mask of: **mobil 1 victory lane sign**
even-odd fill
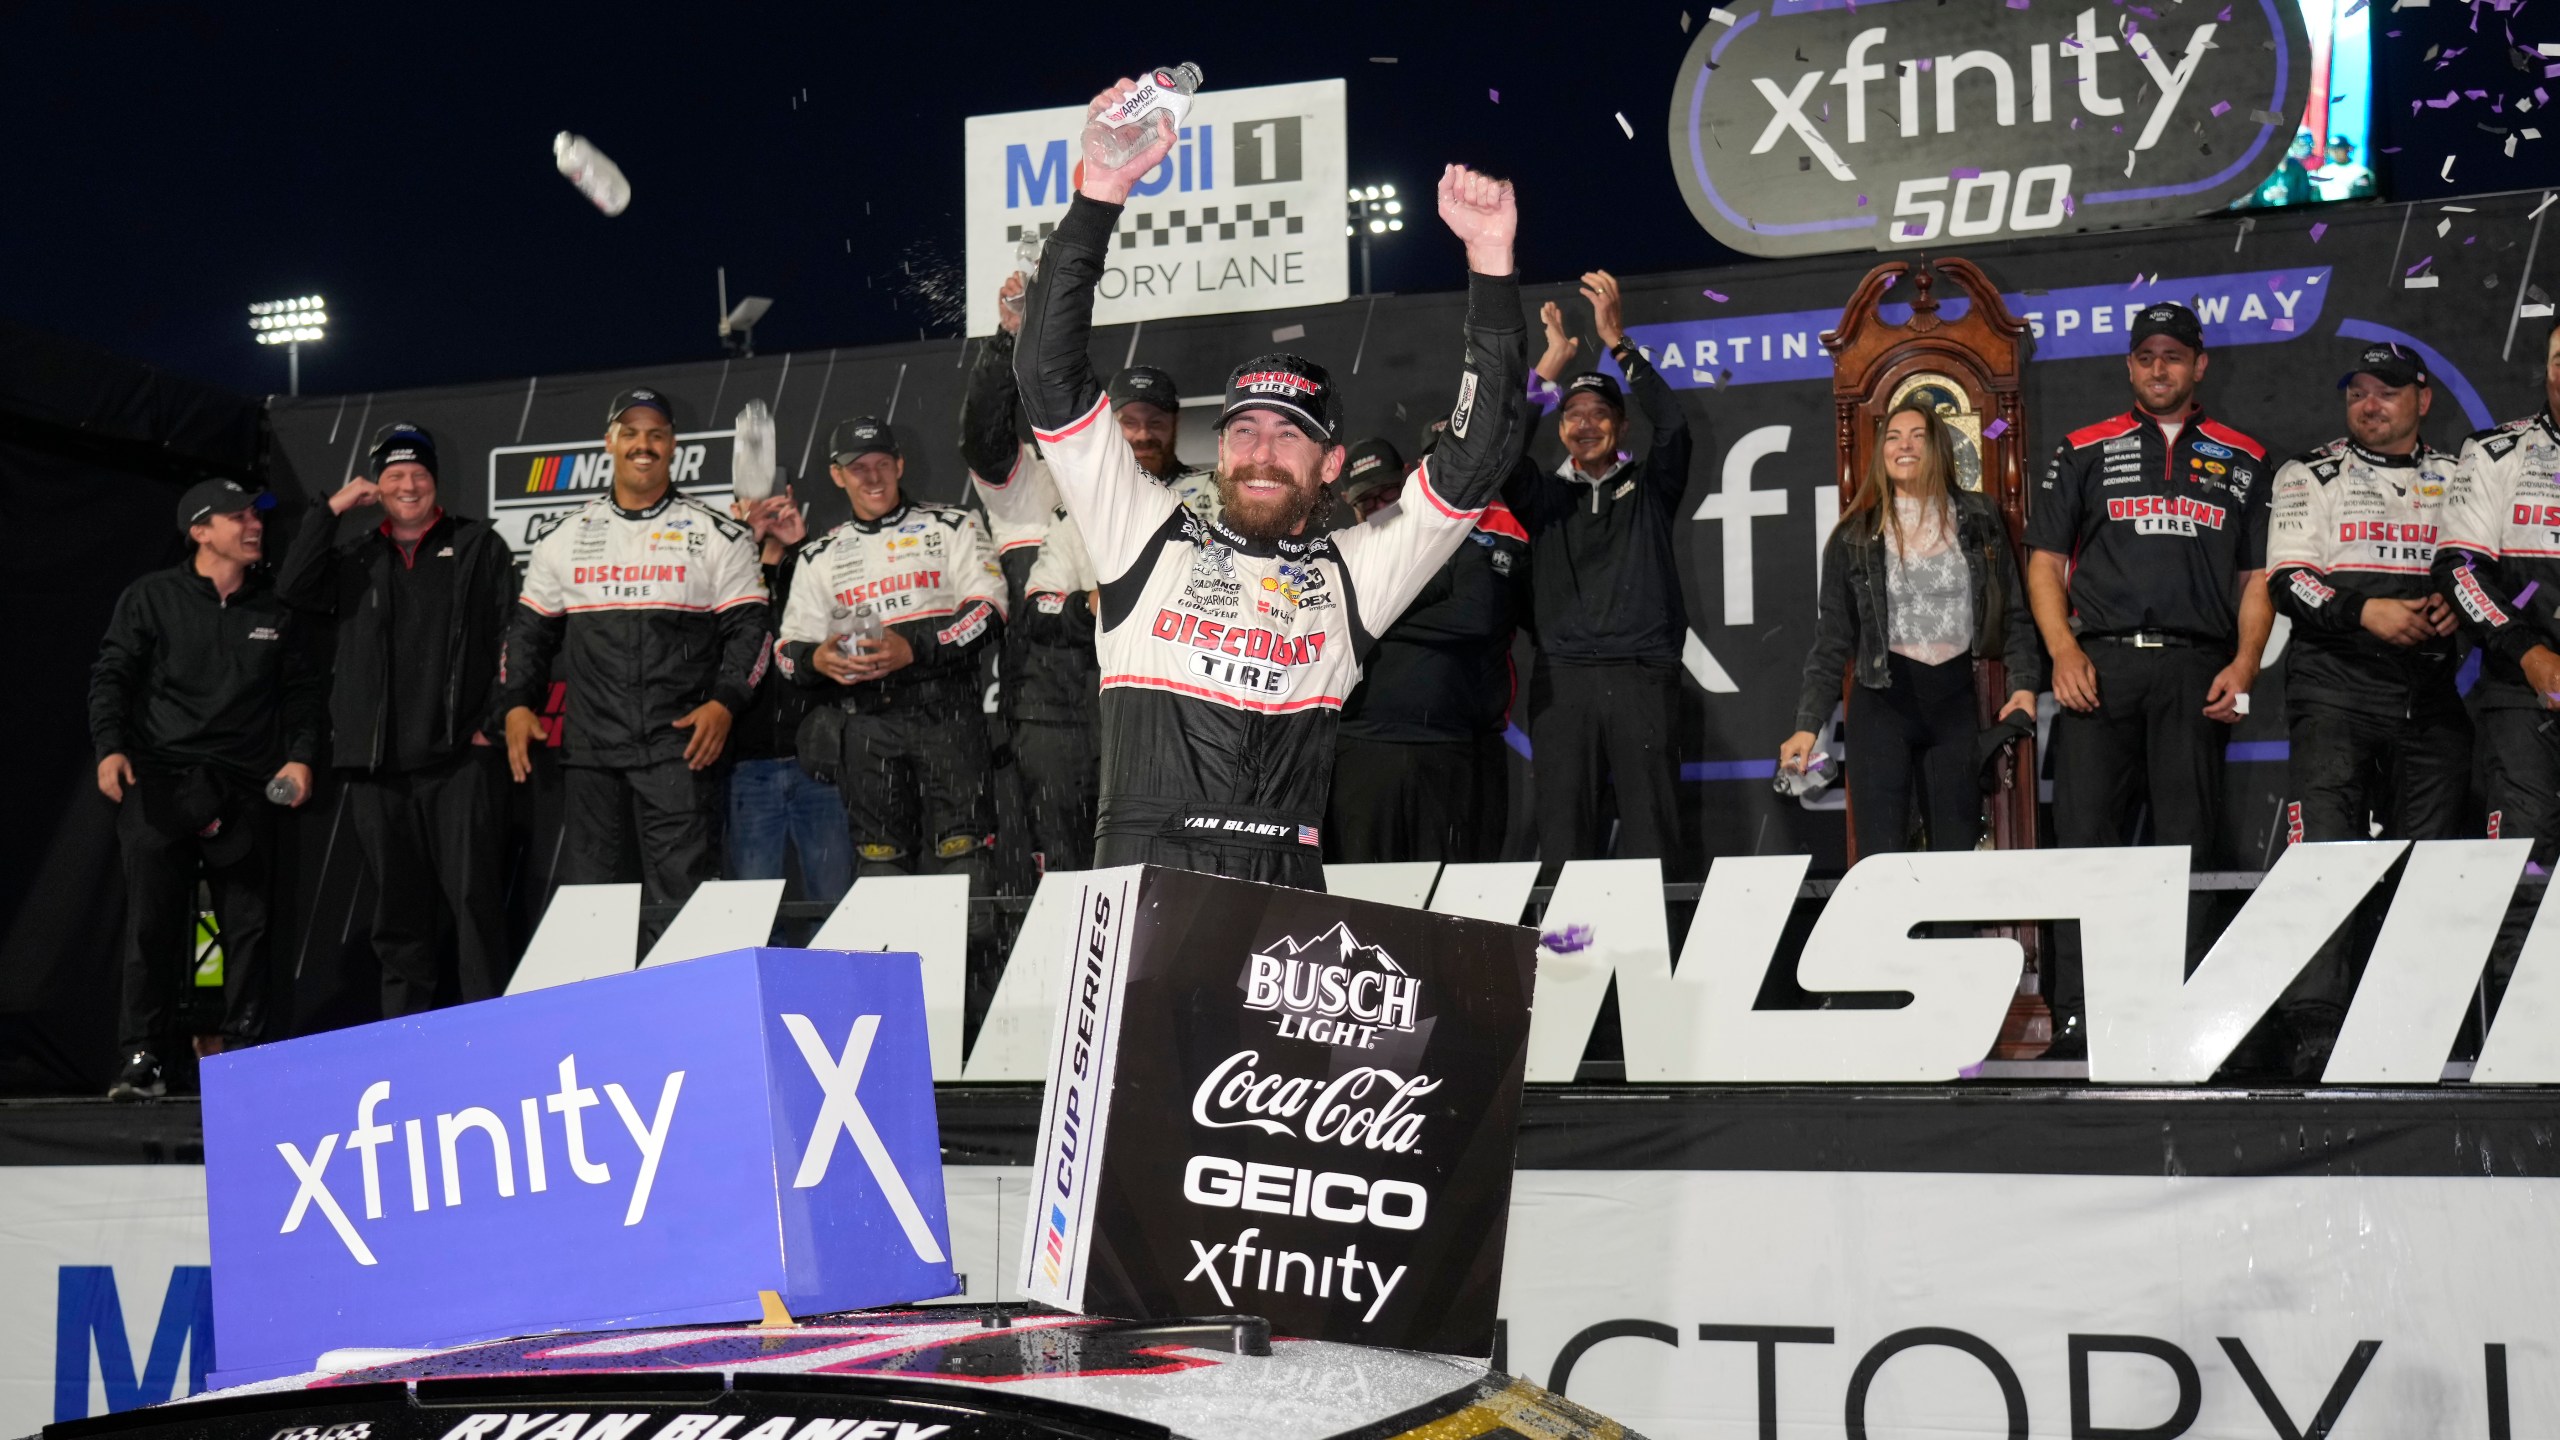
[[[203,1117],[220,1385],[309,1371],[323,1351],[353,1347],[426,1347],[534,1333],[756,1319],[764,1290],[801,1315],[940,1297],[955,1293],[918,957],[765,949],[727,953],[259,1047],[205,1062]]]
[[[1992,0],[1751,0],[1717,11],[1692,42],[1670,100],[1671,163],[1695,217],[1720,241],[1742,252],[1770,257],[2168,223],[2222,208],[2248,194],[2283,159],[2311,84],[2308,43],[2296,0],[2236,0],[2230,4],[2005,4]]]
[[[1339,79],[1221,91],[1213,71],[1184,116],[1173,153],[1134,186],[1097,285],[1096,323],[1104,324],[1337,302],[1348,295],[1348,250],[1340,233],[1346,184],[1344,83]],[[1086,113],[1081,105],[969,118],[965,126],[968,332],[980,336],[997,330],[996,293],[1006,276],[1029,267],[1029,258],[1064,215],[1076,191]]]
[[[1053,1041],[1019,1287],[1028,1298],[1083,1313],[1147,1319],[1227,1313],[1260,1314],[1286,1335],[1481,1356],[1492,1351],[1535,967],[1532,930],[1155,867],[1125,867],[1079,875],[1066,988]]]

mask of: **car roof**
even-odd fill
[[[584,1426],[559,1432],[582,1440],[619,1398],[676,1415],[686,1404],[753,1419],[703,1434],[743,1440],[778,1416],[889,1412],[909,1400],[937,1405],[952,1434],[1180,1436],[1196,1440],[1331,1440],[1396,1436],[1476,1410],[1483,1422],[1467,1434],[1503,1435],[1502,1414],[1527,1408],[1540,1416],[1529,1434],[1616,1437],[1622,1429],[1466,1358],[1270,1336],[1266,1322],[1247,1316],[1164,1322],[1115,1321],[1011,1304],[924,1306],[815,1317],[786,1328],[724,1325],[563,1333],[422,1350],[333,1350],[310,1372],[214,1392],[169,1406],[51,1427],[48,1438],[147,1434],[237,1411],[261,1436],[308,1425],[316,1438],[343,1414],[393,1415],[372,1423],[371,1437],[468,1435],[472,1415],[491,1416],[485,1440],[542,1435],[534,1415],[573,1416]],[[628,1440],[650,1440],[662,1427],[635,1422]],[[996,1430],[953,1418],[970,1414],[997,1416]],[[875,1432],[918,1440],[930,1427]]]

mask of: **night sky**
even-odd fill
[[[250,393],[283,389],[284,356],[250,341],[248,302],[319,291],[335,320],[327,343],[304,351],[305,393],[372,390],[715,357],[714,267],[728,266],[732,293],[775,297],[757,344],[765,352],[957,334],[948,292],[960,272],[962,121],[965,115],[1077,103],[1120,73],[1191,58],[1220,89],[1341,76],[1349,81],[1351,177],[1419,189],[1450,159],[1513,176],[1522,194],[1524,276],[1550,282],[1595,266],[1636,274],[1732,261],[1690,218],[1673,181],[1662,130],[1688,9],[1703,23],[1708,0],[1602,6],[1364,5],[579,5],[335,7],[171,3],[0,9],[0,110],[11,138],[0,259],[8,316]],[[2387,189],[2414,200],[2560,182],[2560,123],[2509,161],[2499,149],[2546,62],[2510,49],[2560,37],[2560,20],[2450,0],[2397,12],[2377,10],[2376,150]],[[552,170],[549,140],[562,128],[587,135],[624,167],[636,198],[623,217],[605,219]],[[1460,254],[1428,217],[1377,252],[1379,290],[1454,289]],[[2150,0],[2173,21],[2211,0]],[[2032,0],[2064,26],[2081,5]]]

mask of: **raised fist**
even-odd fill
[[[1466,246],[1470,270],[1485,275],[1507,275],[1513,272],[1512,255],[1517,217],[1512,185],[1458,165],[1447,166],[1438,184],[1438,207],[1441,218]]]

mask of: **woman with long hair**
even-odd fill
[[[1856,658],[1845,721],[1856,759],[1849,780],[1859,855],[1910,849],[1915,788],[1930,850],[1971,850],[1979,841],[1982,813],[1972,661],[1976,656],[2005,659],[2010,692],[1998,718],[2033,716],[2044,664],[2004,522],[1990,499],[1959,487],[1951,430],[1925,400],[1899,402],[1885,417],[1857,491],[1824,546],[1816,639],[1807,659],[1793,733],[1780,749],[1780,766],[1801,773],[1838,693],[1844,664]]]

